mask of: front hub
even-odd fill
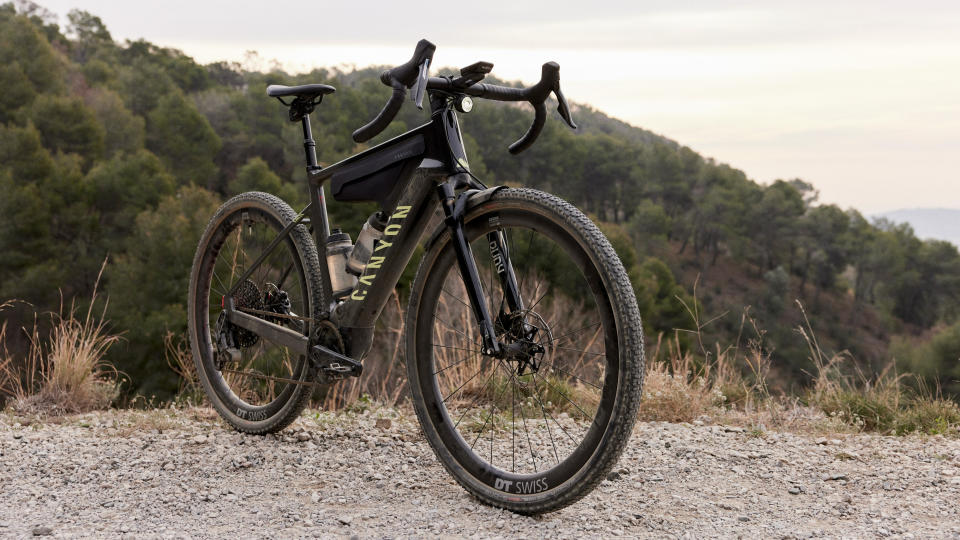
[[[516,363],[516,373],[521,376],[530,373],[537,373],[542,365],[542,361],[546,353],[546,347],[552,340],[552,335],[546,322],[538,313],[526,310],[510,314],[500,313],[497,318],[498,337],[502,343],[503,357],[507,361]]]

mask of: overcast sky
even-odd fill
[[[437,44],[436,65],[465,65],[481,59],[495,62],[494,72],[502,78],[535,81],[544,60],[559,62],[564,91],[569,100],[591,105],[611,115],[676,140],[711,158],[739,167],[759,183],[799,176],[821,189],[821,200],[871,213],[907,207],[960,207],[960,2],[859,0],[786,2],[650,1],[450,2],[446,5],[398,1],[309,2],[221,1],[38,0],[40,4],[63,16],[74,7],[99,15],[117,40],[140,38],[181,49],[199,61],[242,60],[249,49],[278,60],[290,71],[305,71],[315,66],[397,64],[408,59],[417,40],[424,36]]]

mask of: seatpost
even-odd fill
[[[329,220],[322,186],[310,186],[311,205],[315,208],[314,220],[318,223],[313,223],[314,231],[318,232],[317,246],[320,251],[321,260],[325,260],[325,243],[330,234]],[[303,143],[307,165],[306,169],[309,183],[309,178],[320,170],[317,161],[315,150],[316,144],[313,138],[308,112],[301,119],[304,141]]]
[[[315,150],[316,144],[313,138],[312,133],[309,114],[305,114],[301,120],[304,140],[303,144],[307,163],[308,174],[312,173],[317,166],[317,160]]]

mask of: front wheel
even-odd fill
[[[442,464],[462,486],[487,503],[528,514],[557,510],[589,494],[615,464],[629,440],[640,398],[644,364],[642,328],[634,294],[626,272],[607,239],[584,214],[559,198],[530,189],[502,189],[488,201],[470,210],[464,220],[464,231],[473,252],[499,343],[512,353],[496,357],[483,354],[481,338],[469,304],[448,231],[441,234],[424,255],[413,285],[407,319],[407,366],[415,409],[427,438]],[[509,281],[500,281],[507,264],[512,264],[522,306],[510,306]]]

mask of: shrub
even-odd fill
[[[12,404],[14,409],[22,412],[58,414],[76,413],[108,407],[118,395],[117,371],[104,360],[105,353],[119,340],[119,336],[110,334],[105,319],[106,302],[99,317],[94,316],[93,309],[97,298],[96,285],[84,318],[78,318],[74,301],[66,311],[62,305],[59,313],[51,315],[52,328],[45,343],[41,341],[36,321],[29,335],[29,348],[23,360],[10,355],[6,346],[6,322],[0,329],[0,391]],[[11,306],[9,302],[2,305],[0,309]]]

